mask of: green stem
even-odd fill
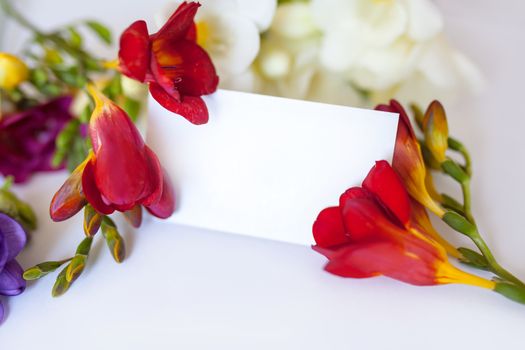
[[[471,177],[472,175],[472,165],[471,158],[470,154],[464,145],[459,141],[451,137],[449,137],[448,144],[449,144],[449,148],[455,151],[460,153],[464,159],[465,163],[463,167],[468,176]]]
[[[525,284],[519,279],[513,275],[499,264],[496,260],[493,254],[479,232],[472,214],[471,206],[472,202],[471,198],[470,181],[470,176],[469,179],[461,182],[461,186],[464,200],[464,212],[466,219],[476,227],[475,231],[470,233],[469,236],[486,259],[489,265],[491,271],[500,277],[521,287],[525,288]]]
[[[525,288],[525,283],[524,283],[500,265],[496,260],[493,254],[477,230],[474,235],[473,233],[470,237],[479,249],[489,264],[491,271],[500,277],[508,281],[513,283],[518,286]]]
[[[472,203],[470,185],[470,177],[469,179],[461,182],[461,186],[462,190],[464,203],[463,206],[463,210],[466,217],[471,223],[475,225],[475,220],[472,214]]]

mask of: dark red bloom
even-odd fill
[[[51,166],[51,160],[55,151],[55,139],[64,126],[72,117],[69,111],[72,99],[70,96],[64,96],[49,102],[15,114],[4,116],[0,121],[0,171],[4,176],[12,175],[17,183],[24,182],[35,172],[57,170]]]
[[[433,238],[431,233],[425,231],[427,223],[417,221],[419,214],[413,215],[409,196],[398,176],[386,161],[378,161],[360,187],[355,187],[348,190],[341,196],[339,206],[325,209],[321,212],[313,226],[313,233],[317,245],[312,247],[330,260],[324,269],[334,274],[345,277],[362,278],[383,275],[414,285],[431,285],[449,283],[462,283],[475,285],[492,289],[494,283],[466,273],[456,268],[448,262],[447,255],[442,245]]]
[[[51,203],[50,212],[52,218],[56,221],[64,220],[75,214],[88,202],[101,214],[110,214],[117,210],[123,212],[135,209],[136,205],[142,205],[154,215],[163,218],[170,216],[174,210],[174,196],[172,187],[155,154],[144,142],[138,130],[123,110],[92,87],[88,87],[96,103],[96,106],[89,123],[89,135],[93,146],[93,150],[85,161],[79,166],[56,194]]]
[[[150,35],[145,21],[141,20],[135,22],[123,32],[120,41],[119,62],[122,73],[136,80],[148,83],[151,95],[165,108],[184,117],[194,124],[205,124],[208,120],[208,113],[207,108],[201,96],[212,93],[217,89],[218,77],[209,55],[195,41],[195,28],[193,20],[200,4],[192,2],[184,2],[177,9],[162,28],[155,34]]]

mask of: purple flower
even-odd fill
[[[55,151],[55,139],[64,126],[72,117],[69,110],[72,100],[72,96],[63,96],[46,103],[21,112],[5,116],[0,121],[0,171],[4,176],[13,175],[16,183],[25,182],[34,172],[57,170],[51,166],[51,160]]]
[[[4,213],[0,213],[0,295],[7,296],[13,296],[21,293],[25,290],[26,283],[23,277],[23,270],[17,262],[15,258],[25,246],[27,237],[25,232],[19,223]],[[4,314],[3,306],[0,300],[0,322],[2,321]]]

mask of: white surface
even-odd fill
[[[65,297],[53,300],[49,295],[54,275],[32,285],[22,296],[9,299],[10,317],[0,328],[0,349],[142,349],[146,348],[181,349],[483,349],[523,348],[525,309],[492,293],[463,286],[446,286],[431,288],[417,288],[382,278],[363,280],[340,279],[320,270],[325,260],[306,247],[157,223],[146,224],[139,233],[126,235],[131,246],[128,260],[120,266],[113,263],[105,249],[97,248],[96,261]],[[523,1],[465,0],[461,1],[439,0],[438,4],[445,12],[446,28],[451,40],[477,61],[487,76],[489,87],[484,95],[465,100],[456,108],[447,108],[453,133],[472,148],[476,176],[474,184],[475,209],[479,223],[501,261],[519,276],[525,279],[525,236],[521,221],[525,214],[525,164],[523,131],[525,126],[521,104],[525,79],[523,35],[525,29]],[[61,180],[40,176],[25,191],[25,197],[33,199],[41,220],[41,228],[20,261],[27,267],[42,260],[67,256],[82,237],[79,221],[50,225],[45,202],[50,200],[49,188],[59,185]],[[65,14],[80,8],[79,18],[88,13],[107,19],[114,17],[115,25],[150,12],[157,2],[134,2],[123,11],[112,1],[97,9],[92,2],[35,1],[35,10],[29,13],[37,22],[63,23]]]
[[[377,160],[384,159],[390,160],[393,153],[398,120],[397,114],[223,90],[206,97],[211,120],[205,125],[196,126],[166,110],[151,98],[149,107],[148,142],[174,181],[177,195],[177,210],[170,220],[175,223],[264,238],[308,245],[313,244],[311,229],[314,220],[322,209],[336,204],[340,195],[345,189],[359,184]]]

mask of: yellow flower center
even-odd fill
[[[204,21],[198,21],[200,22],[196,22],[196,30],[197,44],[202,47],[205,48],[210,36],[210,29],[208,24]]]

